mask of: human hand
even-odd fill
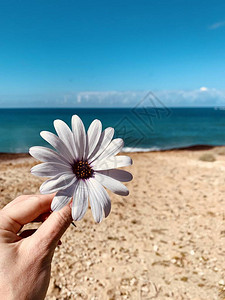
[[[52,213],[35,232],[29,230],[25,231],[20,235],[17,234],[25,224],[33,221],[41,215],[50,211],[50,206],[54,195],[32,195],[20,196],[5,206],[0,212],[0,291],[1,299],[8,300],[41,300],[45,298],[49,284],[50,279],[51,263],[54,251],[61,237],[72,221],[71,213],[71,209],[69,205],[66,206],[59,211]]]

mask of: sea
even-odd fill
[[[141,107],[133,108],[47,108],[5,109],[0,109],[0,152],[5,153],[27,153],[30,147],[38,145],[49,146],[39,135],[40,131],[45,130],[55,132],[53,122],[56,119],[64,120],[70,126],[72,115],[76,114],[80,116],[85,125],[86,129],[94,119],[100,119],[104,128],[109,127],[115,127],[115,137],[119,137],[123,138],[125,143],[124,152],[149,151],[175,149],[199,145],[225,145],[225,107],[197,108],[191,108]]]

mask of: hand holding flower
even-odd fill
[[[44,214],[49,212],[54,194],[50,195],[44,195],[20,196],[8,204],[0,212],[0,291],[1,299],[14,300],[23,300],[25,299],[40,300],[44,299],[48,288],[50,277],[51,263],[54,251],[62,235],[70,224],[72,220],[70,207],[66,206],[58,212],[53,212],[35,232],[31,230],[25,230],[19,236],[18,234],[24,225],[35,220]]]

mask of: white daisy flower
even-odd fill
[[[64,121],[58,120],[54,120],[54,126],[58,136],[48,131],[41,131],[40,136],[58,151],[57,152],[45,147],[37,146],[30,148],[29,153],[35,158],[45,163],[36,165],[31,169],[31,173],[37,176],[50,177],[50,179],[46,181],[41,185],[40,190],[41,194],[47,194],[57,192],[51,204],[51,209],[55,211],[59,210],[70,202],[73,197],[72,206],[72,216],[74,220],[81,220],[86,212],[89,199],[93,217],[96,222],[101,222],[103,218],[109,215],[111,208],[111,201],[104,187],[117,194],[125,196],[129,194],[128,188],[119,181],[126,182],[132,180],[132,175],[127,171],[115,169],[133,164],[131,158],[127,156],[116,156],[122,149],[124,144],[121,138],[112,139],[114,134],[114,129],[110,127],[105,129],[102,133],[102,123],[98,120],[94,120],[86,133],[83,123],[77,115],[72,116],[72,131]]]

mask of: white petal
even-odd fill
[[[97,171],[97,173],[103,174],[111,177],[115,179],[123,182],[127,182],[132,180],[133,178],[132,174],[126,171],[118,169],[111,169],[109,170]]]
[[[74,185],[72,185],[70,186],[64,190],[60,190],[53,199],[51,205],[51,210],[53,211],[57,211],[64,207],[65,206],[69,203],[72,197],[74,190]]]
[[[87,186],[83,180],[79,180],[78,183],[75,188],[73,197],[72,210],[72,218],[75,220],[81,220],[86,212],[88,207],[88,193]]]
[[[31,169],[31,173],[37,176],[46,177],[52,177],[57,175],[61,173],[72,173],[72,169],[71,166],[65,165],[59,163],[49,162],[44,162],[46,163],[39,164],[35,166]]]
[[[93,168],[96,171],[103,170],[114,169],[116,168],[128,166],[132,164],[132,160],[131,158],[127,156],[122,156],[116,156],[110,157],[103,161],[99,161],[98,164],[94,165]]]
[[[74,162],[74,158],[73,157],[70,153],[66,146],[60,138],[54,134],[50,132],[46,131],[42,131],[40,134],[43,139],[44,139],[58,151],[69,163],[73,163]]]
[[[99,141],[99,139],[101,135],[102,125],[100,121],[96,119],[96,120],[93,121],[89,127],[89,128],[87,132],[86,152],[86,157],[89,157],[93,152],[96,147],[96,146]]]
[[[114,129],[110,127],[108,127],[102,132],[97,145],[95,149],[92,154],[88,157],[89,162],[93,161],[104,151],[111,141],[113,137],[114,133]]]
[[[30,155],[37,159],[38,160],[45,162],[56,162],[64,164],[69,163],[63,157],[51,149],[45,147],[39,146],[33,146],[35,147],[31,147],[29,150]]]
[[[105,216],[106,217],[108,216],[111,210],[111,202],[108,194],[101,184],[96,180],[94,178],[90,178],[85,182],[87,182],[90,194],[89,195],[90,202],[91,206],[97,203],[99,203],[101,207],[102,208],[103,208]],[[102,215],[100,220],[101,222],[102,217]],[[94,212],[93,215],[94,217]]]
[[[73,184],[77,179],[75,175],[74,174],[70,174],[64,173],[65,174],[60,174],[44,182],[40,187],[40,192],[43,194],[48,194],[56,192],[60,190],[60,189],[64,189]]]
[[[77,115],[73,115],[72,118],[72,128],[74,139],[75,148],[77,149],[77,157],[80,161],[83,157],[84,159],[87,158],[83,156],[85,156],[86,142],[86,134],[83,122],[81,120]]]
[[[108,189],[110,190],[116,194],[124,196],[127,196],[129,193],[129,191],[126,186],[121,183],[121,182],[110,177],[106,175],[101,174],[96,172],[94,176],[94,177],[97,181]]]
[[[54,122],[54,126],[57,133],[59,137],[63,142],[66,146],[70,152],[71,155],[76,159],[77,159],[77,155],[76,150],[74,145],[73,136],[72,132],[66,123],[61,120],[55,120]]]
[[[98,161],[107,159],[107,158],[115,155],[119,153],[122,149],[124,145],[124,143],[122,139],[120,138],[118,138],[111,141],[111,142],[99,157],[94,161],[92,161],[92,165],[93,165],[98,162]]]
[[[94,220],[98,223],[102,221],[103,217],[103,209],[100,203],[98,198],[96,196],[96,192],[95,192],[92,184],[91,183],[90,179],[89,178],[86,182],[88,188],[88,192],[91,209]]]

